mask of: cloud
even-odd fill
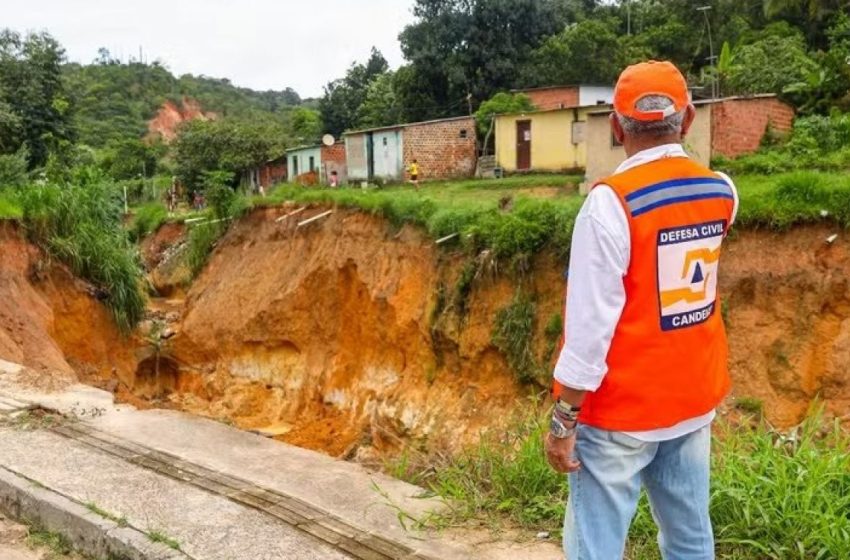
[[[97,0],[2,0],[3,25],[19,31],[46,30],[56,37],[66,49],[69,60],[88,63],[96,57],[98,48],[105,47],[123,60],[138,58],[140,46],[145,60],[161,59],[175,74],[191,73],[229,79],[235,84],[256,89],[281,89],[292,86],[303,97],[320,96],[324,83],[342,76],[352,62],[365,60],[375,45],[395,68],[403,62],[397,36],[404,26],[412,21],[412,0],[161,0],[104,2]]]

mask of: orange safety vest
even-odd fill
[[[579,417],[581,423],[612,431],[642,431],[673,426],[681,421],[708,413],[720,403],[730,388],[727,362],[728,348],[717,289],[717,274],[721,245],[732,218],[734,199],[731,186],[715,173],[684,156],[657,160],[609,177],[596,183],[609,185],[618,196],[628,219],[631,242],[630,264],[624,279],[626,301],[607,356],[608,371],[597,391],[586,394]]]

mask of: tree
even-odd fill
[[[101,154],[99,165],[112,179],[121,180],[134,179],[140,177],[153,177],[157,169],[157,161],[159,156],[164,155],[161,144],[155,146],[147,144],[139,139],[128,138],[114,141],[107,145]]]
[[[322,125],[320,113],[315,110],[303,107],[299,107],[292,110],[291,115],[291,121],[292,133],[295,142],[301,144],[315,142],[320,138],[322,131]]]
[[[337,136],[356,125],[358,116],[358,110],[365,100],[369,86],[372,80],[388,71],[388,65],[380,51],[373,47],[369,58],[365,64],[352,64],[344,78],[333,81],[325,86],[325,93],[320,102],[321,119],[325,127],[325,131]]]
[[[272,157],[279,155],[290,140],[280,125],[275,123],[259,123],[255,121],[243,121],[235,119],[222,119],[211,121],[191,121],[182,125],[174,145],[176,171],[181,180],[191,189],[203,188],[205,172],[230,172],[230,177],[239,178],[247,170],[264,163]]]
[[[806,81],[807,77],[818,70],[818,64],[808,55],[804,39],[798,31],[791,35],[775,34],[768,34],[753,43],[740,45],[732,51],[732,64],[729,68],[726,82],[728,91],[723,93],[738,94],[769,93],[781,93],[789,86],[796,83]]]
[[[401,108],[395,86],[395,73],[388,72],[375,77],[367,89],[366,96],[357,113],[357,128],[366,128],[390,125],[400,123],[403,117]]]
[[[850,7],[850,1],[846,0],[763,0],[764,13],[769,18],[777,18],[781,17],[797,25],[804,30],[808,39],[813,46],[820,47],[825,46],[825,30],[823,24],[836,14],[844,14]]]
[[[8,153],[16,152],[25,144],[29,154],[29,167],[33,168],[45,164],[50,150],[60,142],[73,140],[74,135],[71,120],[71,106],[66,94],[61,74],[61,65],[64,60],[64,51],[57,41],[47,33],[31,33],[24,37],[8,29],[0,32],[0,136],[4,150]]]
[[[557,7],[563,3],[556,0],[417,0],[414,6],[415,23],[406,27],[399,37],[404,55],[410,63],[399,82],[400,99],[409,120],[462,114],[467,111],[467,96],[471,94],[474,105],[490,97],[497,91],[510,89],[521,85],[521,71],[532,50],[559,27]]]
[[[515,94],[500,92],[488,100],[481,104],[475,114],[476,126],[479,138],[482,139],[484,153],[490,153],[493,128],[493,117],[498,114],[515,113],[534,110],[535,108],[528,96],[521,94]]]
[[[575,84],[589,83],[594,84],[613,84],[619,74],[627,64],[648,57],[646,48],[633,43],[631,39],[622,36],[617,32],[618,20],[611,18],[605,19],[589,19],[570,26],[562,32],[547,39],[540,48],[534,51],[527,72],[527,81],[537,86],[548,85]]]

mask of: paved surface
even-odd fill
[[[0,415],[16,414],[23,407],[39,404],[80,420],[57,427],[26,431],[12,427],[0,428],[0,468],[23,475],[82,504],[93,504],[143,532],[158,531],[176,540],[187,557],[202,560],[324,559],[351,558],[369,560],[535,559],[552,560],[561,557],[557,546],[547,543],[517,544],[493,542],[474,544],[477,540],[411,532],[399,522],[400,512],[415,519],[443,506],[438,500],[422,498],[422,489],[343,461],[238,430],[223,424],[173,411],[142,411],[113,403],[111,394],[85,386],[73,386],[59,393],[45,394],[26,390],[0,362]]]

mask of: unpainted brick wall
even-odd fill
[[[321,154],[323,170],[323,182],[327,184],[330,180],[331,171],[336,171],[341,185],[347,183],[347,176],[346,153],[344,142],[338,142],[331,146],[322,146],[321,150]]]
[[[403,163],[405,170],[405,179],[409,178],[407,171],[413,159],[417,159],[420,167],[420,179],[438,179],[468,177],[474,176],[477,155],[475,123],[473,118],[469,118],[440,121],[409,126],[404,129],[403,144]],[[465,138],[460,137],[465,129]]]
[[[580,94],[578,86],[567,86],[566,87],[550,88],[538,90],[524,91],[522,93],[529,97],[534,105],[538,110],[544,110],[575,107],[579,105]]]
[[[711,148],[712,156],[720,155],[731,158],[756,151],[759,147],[768,125],[777,133],[787,133],[791,129],[794,118],[794,111],[792,107],[776,98],[751,98],[749,99],[731,99],[712,104],[711,122],[712,138]]]
[[[287,176],[287,167],[286,158],[283,158],[267,163],[260,168],[259,177],[259,183],[265,188],[282,181],[286,180]]]

